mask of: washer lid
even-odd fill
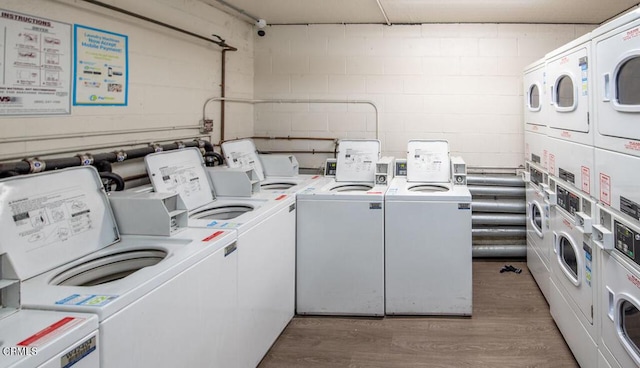
[[[380,156],[381,145],[379,140],[340,140],[338,144],[336,177],[336,181],[341,182],[374,182],[375,174],[376,164]]]
[[[444,183],[450,181],[450,167],[449,146],[447,140],[411,140],[408,142],[407,163],[407,182]]]
[[[112,211],[97,170],[90,166],[85,166],[35,174],[12,177],[0,181],[0,248],[6,252],[15,272],[14,277],[24,280],[69,262],[117,242],[120,238]]]
[[[221,143],[221,147],[228,167],[233,168],[254,169],[258,178],[258,180],[262,182],[265,178],[264,170],[261,162],[259,158],[258,153],[253,141],[249,139],[242,139],[240,140],[229,141]]]
[[[204,160],[198,148],[192,147],[179,150],[155,153],[145,156],[145,164],[152,186],[156,192],[164,192],[179,193],[189,212],[196,208],[200,207],[213,202],[215,198],[205,168]]]

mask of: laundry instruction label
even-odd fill
[[[588,286],[591,287],[592,281],[592,251],[591,247],[587,244],[583,242],[583,249],[585,252],[585,281]]]
[[[207,227],[224,228],[236,228],[243,224],[241,223],[227,222],[223,222],[215,220],[207,224]]]
[[[55,302],[55,304],[60,305],[72,305],[81,306],[100,307],[105,305],[112,301],[118,297],[118,295],[102,295],[88,294],[90,295],[73,294],[61,300]]]
[[[556,170],[555,161],[555,155],[553,154],[549,154],[549,170],[554,176],[555,174],[555,168]]]
[[[579,59],[579,64],[581,71],[581,80],[582,84],[581,93],[582,96],[587,96],[588,94],[588,59],[586,56]]]
[[[582,191],[588,194],[590,194],[590,170],[588,167],[582,166],[581,169],[581,173]]]
[[[346,171],[359,172],[368,172],[373,170],[373,166],[377,158],[377,152],[375,157],[371,152],[361,151],[354,149],[347,149],[345,155],[345,159],[344,163]]]
[[[156,191],[161,192],[177,192],[184,197],[190,197],[205,190],[205,186],[203,182],[204,178],[200,177],[200,169],[190,164],[185,164],[183,165],[176,165],[160,167],[159,169],[162,181],[162,188],[156,188]],[[208,184],[206,189],[208,190]]]
[[[601,173],[600,176],[600,201],[607,205],[611,205],[611,178],[607,175]]]
[[[8,202],[9,208],[19,237],[34,248],[45,246],[50,244],[67,240],[92,228],[92,214],[86,196],[86,190],[76,187],[72,187],[61,190],[23,198],[13,199]]]

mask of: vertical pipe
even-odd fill
[[[221,61],[221,97],[224,98],[225,96],[225,91],[226,85],[225,81],[226,71],[226,53],[228,49],[226,48],[222,50],[221,55],[222,60]],[[225,136],[225,101],[221,99],[220,116],[220,143],[224,142]]]

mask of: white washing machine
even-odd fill
[[[556,205],[552,208],[551,227],[553,235],[553,251],[550,262],[551,273],[549,302],[551,315],[581,367],[596,367],[598,356],[597,343],[598,319],[593,317],[598,313],[597,295],[599,255],[591,242],[592,220],[595,214],[595,200],[557,179],[551,178],[550,185],[556,196]]]
[[[391,182],[385,196],[385,315],[453,315],[470,316],[472,312],[472,245],[471,194],[465,185],[453,185],[448,141],[411,140],[408,144],[406,176],[396,176]]]
[[[601,277],[601,291],[599,297],[600,308],[596,317],[601,323],[599,347],[600,354],[599,361],[599,367],[612,367],[623,368],[640,366],[640,255],[640,227],[637,222],[628,220],[606,207],[598,205],[599,223],[594,226],[593,238],[602,258],[600,267]]]
[[[3,318],[0,317],[0,368],[54,368],[61,367],[96,368],[100,367],[98,336],[98,320],[96,316],[91,314],[68,313],[30,310],[19,310]]]
[[[545,60],[541,59],[525,67],[523,79],[524,93],[525,102],[524,107],[525,155],[525,159],[541,165],[546,171],[548,158],[548,147],[546,146],[547,120],[546,114],[549,107],[547,96]]]
[[[233,315],[236,309],[233,300],[217,300],[235,291],[235,232],[205,229],[186,229],[170,237],[134,236],[120,236],[98,173],[93,167],[87,166],[6,179],[0,182],[0,190],[3,194],[0,224],[3,228],[2,246],[6,253],[2,262],[4,277],[21,280],[22,307],[31,309],[94,313],[99,321],[100,367],[178,366],[201,366],[215,362],[222,364],[235,364],[235,341],[221,338],[219,334],[233,333]]]
[[[634,156],[640,156],[640,131],[637,126],[637,122],[640,117],[640,58],[640,9],[635,10],[607,23],[592,31],[593,39],[593,50],[596,61],[594,75],[594,86],[595,90],[593,105],[595,121],[595,146],[607,150]]]
[[[376,165],[380,155],[380,142],[376,140],[341,140],[339,144],[336,166],[335,178],[320,187],[310,187],[297,194],[297,231],[296,310],[298,314],[384,316],[384,194],[387,189],[386,185],[375,185],[374,181]]]
[[[528,175],[525,175],[526,189],[526,219],[527,241],[527,265],[531,273],[545,298],[549,301],[550,273],[550,258],[553,240],[552,234],[550,232],[550,207],[546,191],[549,190],[548,181],[548,174],[542,167],[530,162],[526,162],[525,165]]]
[[[293,155],[271,154],[259,154],[252,140],[248,139],[242,139],[240,140],[222,142],[221,147],[228,167],[245,169],[250,168],[255,170],[257,177],[260,182],[260,190],[269,193],[278,193],[293,194],[314,183],[322,177],[318,175],[298,175],[299,164]]]
[[[275,194],[269,196],[238,198],[216,198],[212,191],[200,152],[196,149],[188,149],[146,155],[145,160],[151,182],[156,192],[178,192],[183,198],[189,213],[188,227],[217,229],[232,228],[238,230],[238,304],[239,338],[243,346],[240,352],[240,367],[256,366],[292,318],[295,310],[295,266],[296,210],[295,195]]]
[[[591,54],[591,34],[587,34],[551,52],[546,55],[546,71],[549,93],[548,127],[547,134],[550,138],[549,146],[548,170],[551,175],[571,183],[577,188],[587,194],[591,194],[594,189],[594,161],[593,144],[594,134],[593,123],[590,117],[590,106],[591,72],[593,61]]]

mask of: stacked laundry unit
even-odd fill
[[[549,151],[547,135],[547,111],[550,107],[547,98],[545,59],[541,59],[526,67],[523,80],[525,101],[524,111],[525,163],[524,177],[526,184],[526,218],[527,240],[527,265],[547,301],[549,297],[550,268],[549,261],[551,249],[551,236],[549,232],[549,204],[545,195],[548,190],[548,161]]]
[[[593,238],[602,255],[600,271],[601,285],[599,300],[600,307],[595,316],[602,324],[599,342],[599,367],[627,367],[640,366],[640,265],[640,204],[640,130],[638,126],[640,119],[640,10],[635,10],[593,31],[592,49],[596,62],[593,75],[593,102],[595,161],[595,194],[598,204]]]

